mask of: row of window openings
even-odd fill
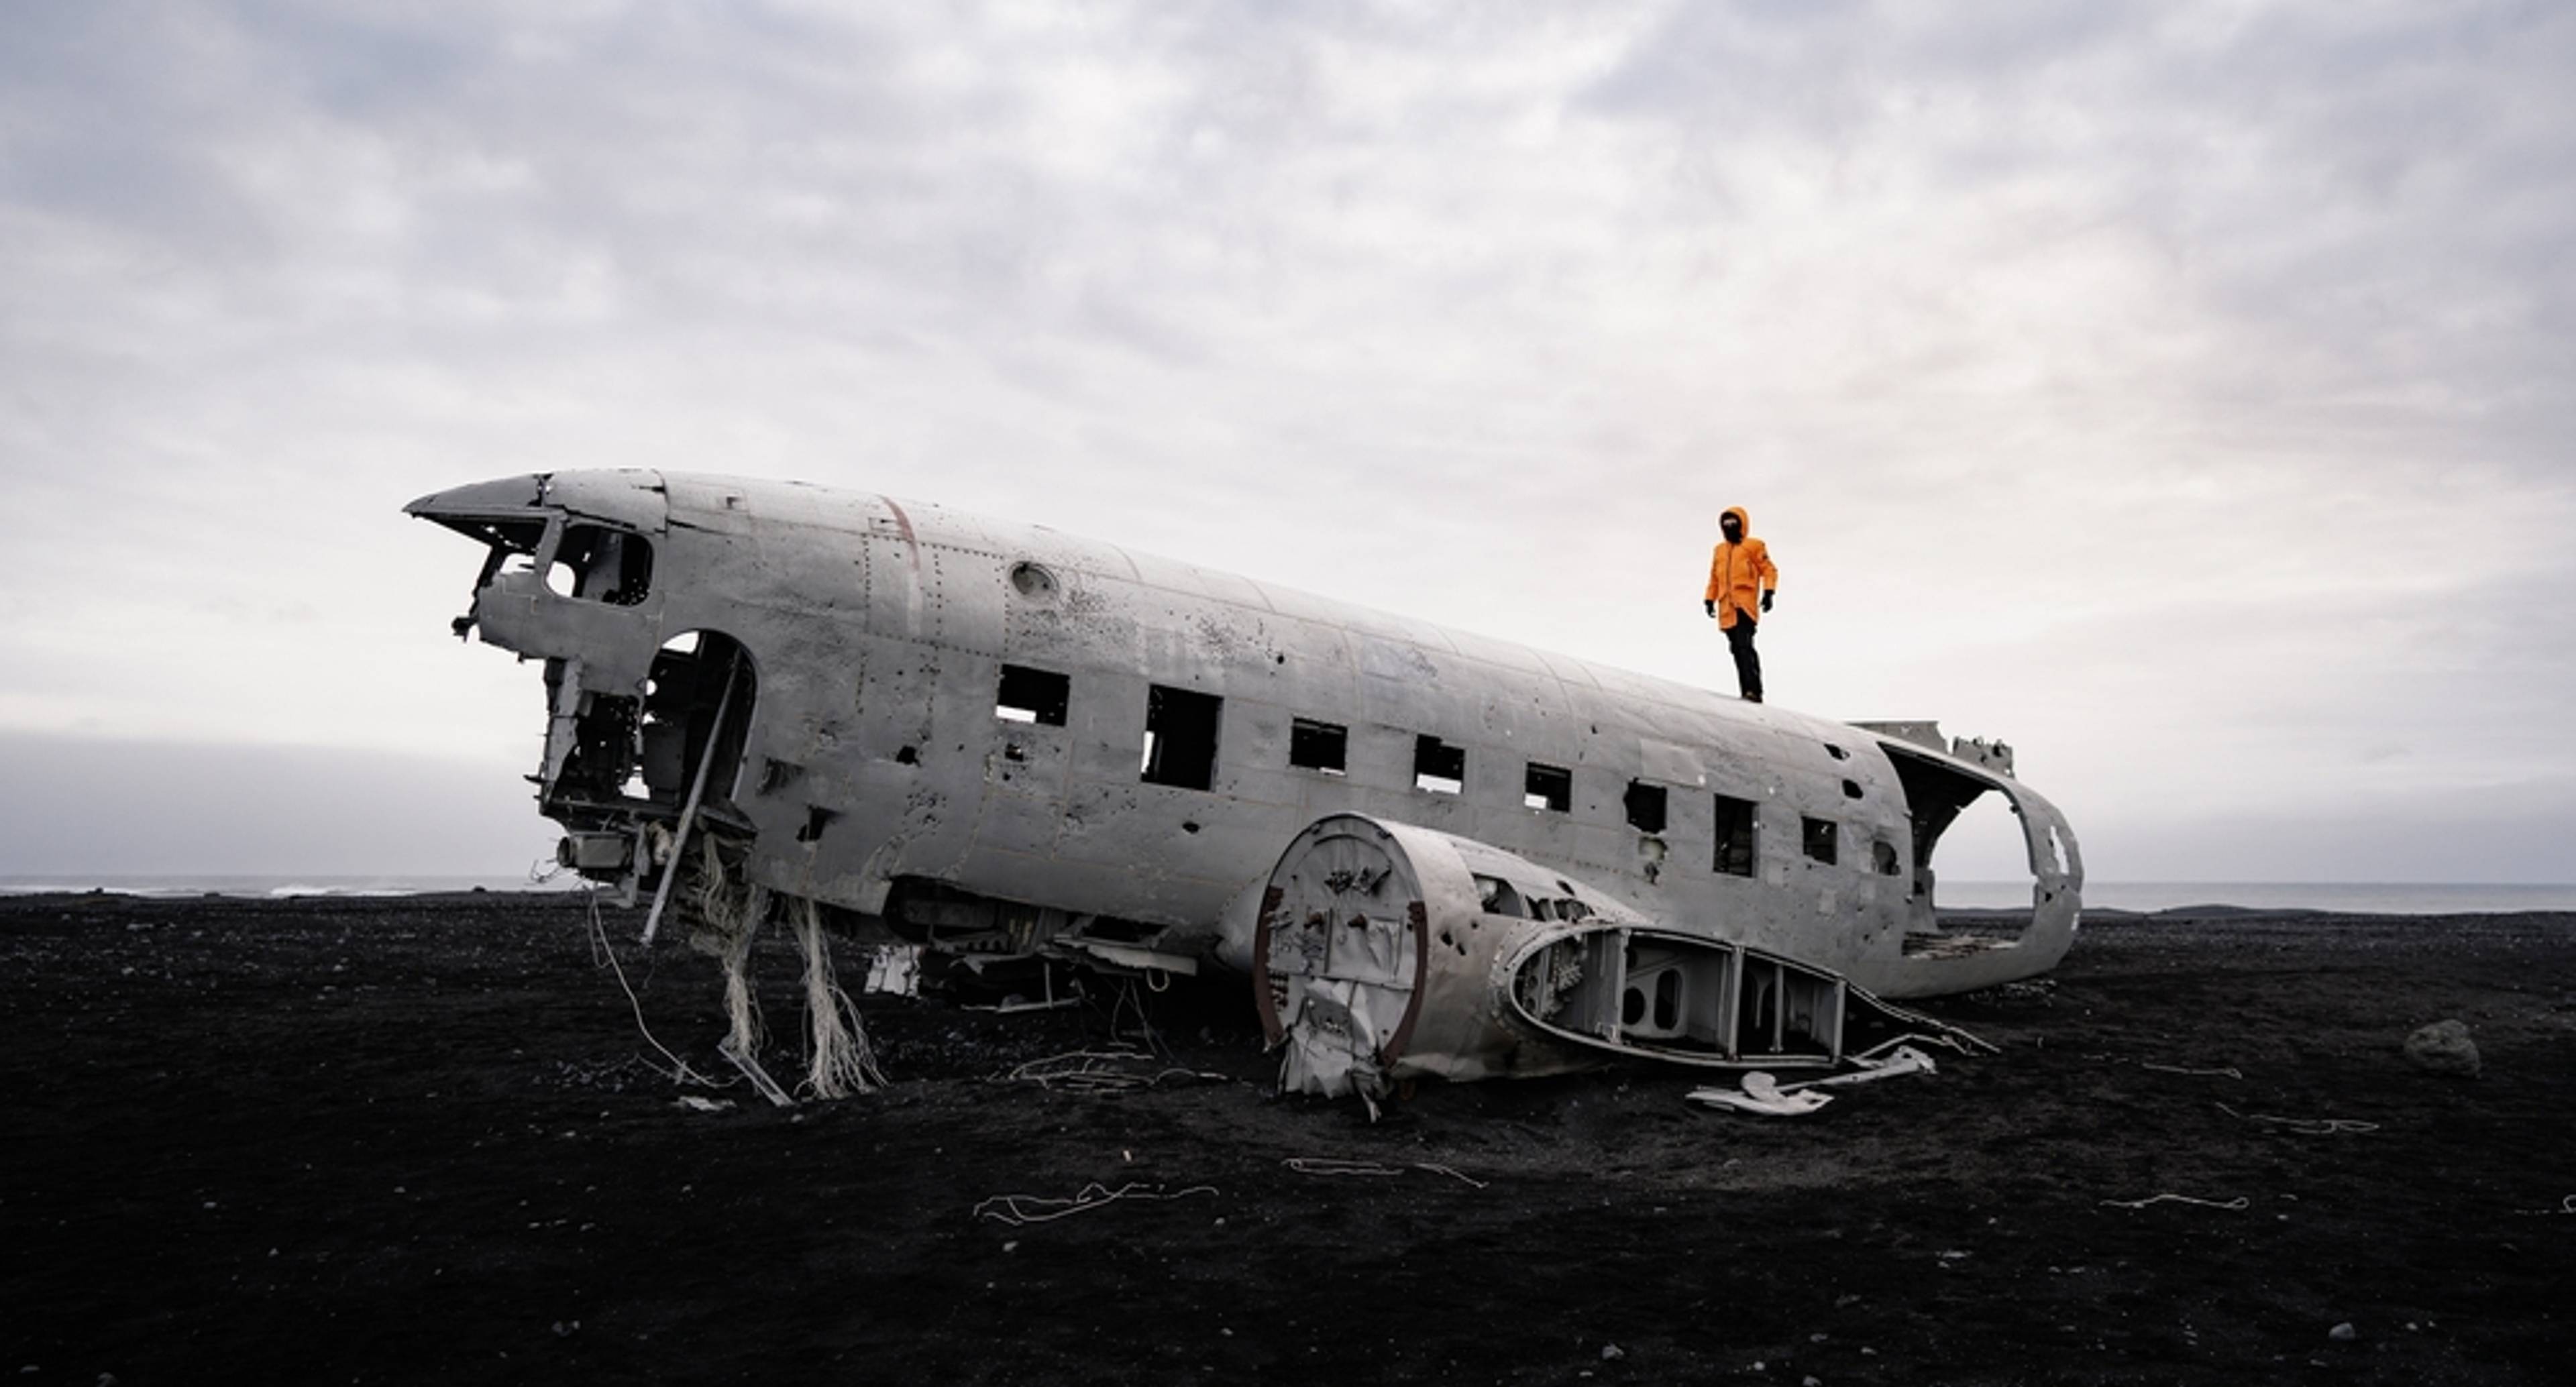
[[[1140,772],[1145,781],[1201,789],[1211,786],[1221,697],[1152,684],[1149,688],[1147,723]],[[995,712],[1001,720],[1039,725],[1064,726],[1069,713],[1069,676],[1008,664],[1002,667]],[[1297,717],[1291,725],[1289,764],[1333,775],[1346,774],[1348,731],[1345,726]],[[1464,787],[1465,749],[1426,735],[1416,738],[1415,788],[1437,793],[1459,794]],[[1570,813],[1573,780],[1566,769],[1531,763],[1526,770],[1524,803],[1529,808]]]
[[[1143,782],[1203,790],[1212,788],[1222,697],[1151,684],[1140,773]],[[1008,664],[1002,667],[995,715],[1005,721],[1063,727],[1069,712],[1069,676]],[[1752,877],[1755,863],[1756,804],[1752,801],[1715,794],[1714,871]],[[1347,727],[1298,717],[1291,722],[1289,764],[1334,776],[1347,773]],[[1466,751],[1427,734],[1416,737],[1415,788],[1436,793],[1457,794],[1463,791]],[[1570,813],[1573,780],[1569,770],[1532,762],[1525,767],[1524,804],[1530,809]],[[1667,822],[1667,788],[1631,780],[1623,799],[1627,822],[1644,833],[1663,833]],[[1835,820],[1801,816],[1802,852],[1824,865],[1838,862],[1840,832]],[[1880,840],[1874,846],[1874,868],[1883,875],[1898,874],[1894,846]],[[1857,797],[1857,786],[1846,780],[1845,791]]]
[[[1140,775],[1147,782],[1204,790],[1212,787],[1221,697],[1151,685]],[[654,549],[642,536],[588,524],[567,525],[547,576],[554,592],[619,605],[637,605],[649,592]],[[997,689],[996,717],[1021,723],[1063,726],[1069,713],[1070,678],[1063,674],[1005,663]],[[1289,764],[1333,775],[1346,774],[1347,727],[1298,717],[1292,724]],[[1716,797],[1718,829],[1715,870],[1740,875],[1753,874],[1753,804],[1721,795]],[[1466,750],[1425,734],[1416,738],[1415,788],[1433,793],[1460,794],[1464,786]],[[1571,812],[1572,777],[1565,769],[1531,762],[1525,768],[1524,807],[1560,813]],[[1625,799],[1628,822],[1643,832],[1661,833],[1666,819],[1664,787],[1631,781]],[[1831,820],[1804,818],[1802,832],[1805,855],[1823,863],[1836,862],[1838,829]],[[1878,842],[1878,869],[1895,875],[1893,847]],[[542,530],[514,538],[523,558],[535,548]],[[1848,797],[1860,798],[1858,783],[1845,779],[1842,786]],[[1829,743],[1824,748],[1837,760],[1847,759],[1848,751]]]

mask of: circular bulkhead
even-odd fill
[[[1389,826],[1358,816],[1336,815],[1311,825],[1290,842],[1265,889],[1254,941],[1256,1000],[1269,1041],[1288,1046],[1282,1088],[1332,1096],[1383,1091],[1387,1069],[1404,1050],[1420,1011],[1420,983],[1426,964],[1428,904],[1415,860]]]
[[[1348,813],[1321,818],[1290,841],[1265,888],[1252,946],[1256,1004],[1271,1044],[1286,1049],[1281,1085],[1285,1091],[1375,1097],[1407,1078],[1477,1079],[1507,1073],[1552,1073],[1587,1063],[1508,1013],[1502,959],[1521,955],[1532,938],[1564,929],[1579,895],[1583,910],[1617,911],[1619,907],[1515,856],[1436,830]],[[1532,897],[1566,910],[1531,909]]]

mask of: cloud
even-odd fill
[[[2576,679],[2564,540],[2576,520],[2569,247],[2576,246],[2576,18],[2533,5],[1821,5],[680,7],[602,2],[573,6],[49,6],[17,20],[0,65],[0,588],[0,728],[516,758],[535,730],[533,678],[441,640],[474,556],[393,510],[411,495],[503,472],[616,464],[788,476],[934,498],[1654,672],[1724,684],[1695,596],[1715,510],[1749,503],[1789,575],[1765,648],[1783,702],[1830,713],[1935,716],[2008,737],[2080,826],[2357,793],[2430,793],[2515,760],[2570,778],[2576,753],[2534,710]]]

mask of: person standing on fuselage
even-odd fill
[[[1725,633],[1738,676],[1740,694],[1745,701],[1763,702],[1763,685],[1759,658],[1754,646],[1758,614],[1771,611],[1779,575],[1763,540],[1749,536],[1749,514],[1741,507],[1730,507],[1719,518],[1723,541],[1714,547],[1704,604],[1707,614],[1716,619]]]

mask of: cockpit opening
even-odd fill
[[[558,595],[620,606],[638,605],[649,594],[653,563],[653,547],[643,536],[596,524],[576,522],[565,525],[548,569],[547,586]]]
[[[2002,784],[1890,744],[1885,746],[1907,797],[1913,840],[1907,951],[1934,952],[1955,943],[1994,947],[2017,940],[2033,921],[2039,870],[2020,809]],[[2051,873],[2063,870],[2063,862],[2050,864]]]
[[[532,571],[547,536],[548,523],[540,517],[496,518],[432,514],[426,518],[486,545],[488,550],[472,586],[477,602],[481,593],[503,575]],[[479,618],[471,607],[467,613],[452,620],[451,629],[461,640],[469,635]]]

